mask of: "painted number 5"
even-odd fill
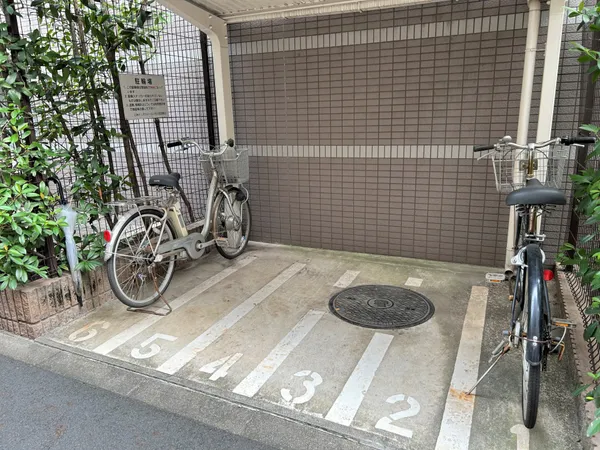
[[[141,348],[149,347],[149,351],[145,352],[142,352],[141,349],[136,348],[132,349],[131,354],[132,357],[138,359],[145,359],[150,358],[154,356],[159,353],[161,349],[159,345],[153,342],[158,339],[161,339],[172,342],[178,338],[173,336],[162,334],[156,334],[151,337],[145,341],[140,344]]]
[[[93,327],[99,326],[103,329],[108,329],[111,323],[104,321],[97,321],[89,324],[74,332],[69,335],[68,340],[75,342],[82,342],[90,339],[96,336],[99,330]]]
[[[410,406],[408,409],[394,413],[380,419],[375,426],[375,428],[391,432],[411,439],[413,435],[413,430],[406,429],[392,424],[392,422],[405,418],[414,416],[418,414],[420,410],[420,405],[413,397],[406,397],[402,394],[398,394],[390,397],[386,401],[387,403],[394,404],[399,402],[406,401]]]
[[[310,376],[311,379],[303,381],[303,384],[306,390],[305,393],[298,397],[292,397],[290,390],[286,388],[281,389],[281,395],[283,399],[287,402],[295,405],[298,404],[302,404],[310,401],[315,394],[316,390],[316,387],[322,384],[323,380],[321,376],[317,373],[309,370],[304,370],[294,374],[295,377],[305,377]]]

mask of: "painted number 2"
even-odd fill
[[[414,416],[418,414],[420,410],[420,405],[413,397],[406,397],[403,393],[389,397],[386,401],[387,403],[394,404],[405,401],[409,404],[409,408],[389,415],[380,419],[375,426],[375,428],[391,432],[398,435],[409,438],[413,437],[413,431],[411,430],[393,425],[392,422],[405,418]]]
[[[173,336],[158,333],[154,335],[140,344],[141,349],[136,348],[132,349],[131,354],[132,357],[138,359],[145,359],[150,358],[154,356],[159,353],[161,349],[159,345],[153,342],[156,340],[161,339],[172,342],[178,338]],[[148,346],[148,351],[142,353],[142,349],[146,348]]]
[[[297,397],[292,397],[290,389],[285,388],[281,390],[281,396],[285,401],[294,405],[306,403],[312,399],[316,391],[316,387],[323,383],[323,378],[316,372],[312,372],[309,370],[304,370],[294,374],[295,377],[306,377],[310,376],[311,380],[304,380],[303,384],[306,390],[305,393]]]
[[[100,325],[102,329],[109,329],[110,323],[106,321],[97,321],[89,324],[74,332],[69,335],[68,339],[74,342],[82,342],[91,339],[97,335],[98,331],[95,327]]]

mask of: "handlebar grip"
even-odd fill
[[[183,144],[180,140],[172,142],[166,144],[167,148],[171,148],[179,146],[182,146]]]
[[[474,152],[478,152],[495,149],[495,145],[493,144],[489,145],[479,146],[474,146],[473,149]]]
[[[567,137],[561,138],[561,143],[565,145],[582,144],[593,144],[596,142],[596,138],[593,136],[577,136],[573,137]]]
[[[230,138],[230,139],[227,140],[226,143],[228,147],[234,147],[234,140]]]

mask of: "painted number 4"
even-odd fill
[[[413,437],[413,431],[411,430],[393,425],[392,422],[405,418],[414,416],[418,414],[420,410],[420,405],[413,397],[406,397],[403,393],[389,397],[386,401],[387,403],[394,404],[401,402],[406,401],[410,407],[407,409],[389,415],[380,419],[375,426],[375,428],[391,432],[398,435],[409,438]]]
[[[132,357],[138,359],[145,359],[150,358],[154,356],[159,353],[161,349],[159,345],[153,342],[159,339],[161,339],[172,342],[178,338],[173,336],[158,333],[154,335],[140,344],[140,349],[136,348],[132,349],[131,354]],[[143,352],[141,351],[147,347],[148,347],[147,351]]]
[[[203,366],[200,370],[202,372],[212,374],[209,380],[214,381],[224,377],[229,373],[227,371],[244,355],[241,353],[237,353],[232,356],[227,356],[216,361],[214,361]]]

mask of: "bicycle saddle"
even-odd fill
[[[527,180],[526,186],[520,189],[514,191],[507,195],[506,200],[507,206],[522,205],[566,205],[566,198],[562,190],[543,186],[540,181],[534,178],[534,179]]]
[[[180,190],[179,181],[182,176],[178,173],[170,173],[172,174],[158,175],[150,176],[149,183],[150,186],[159,186],[173,188]]]

